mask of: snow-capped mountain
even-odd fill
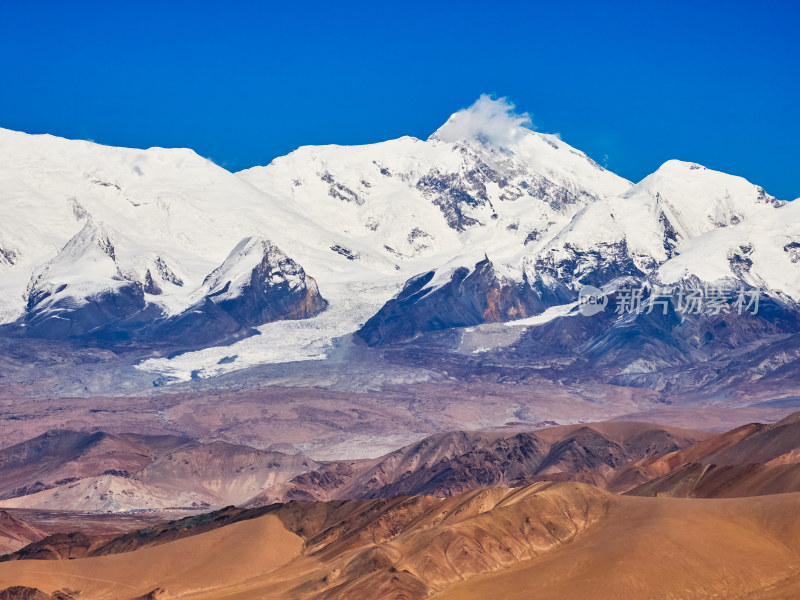
[[[508,103],[483,96],[470,108],[459,111],[425,141],[408,137],[371,145],[303,147],[264,166],[233,174],[188,150],[110,148],[91,143],[0,130],[0,321],[17,334],[61,338],[111,337],[170,344],[183,354],[146,361],[140,367],[181,379],[191,373],[207,376],[253,364],[324,357],[334,339],[357,332],[370,343],[390,343],[438,329],[536,317],[553,306],[574,304],[582,284],[601,286],[628,276],[657,287],[687,280],[703,282],[735,280],[789,304],[800,301],[800,227],[795,204],[780,202],[752,183],[690,163],[670,161],[636,185],[608,171],[557,137],[530,130],[527,115],[516,115]],[[214,349],[241,337],[233,349]]]
[[[202,298],[179,315],[158,321],[155,326],[141,332],[146,339],[167,340],[174,344],[186,346],[200,346],[219,341],[244,337],[251,333],[248,329],[279,320],[294,320],[310,318],[324,310],[328,303],[320,295],[315,279],[306,274],[303,268],[270,241],[262,238],[245,238],[233,250],[223,263],[206,278],[197,293]]]
[[[526,129],[509,115],[490,115],[487,131],[496,126],[491,119],[510,129],[502,139],[478,129],[472,132],[467,122],[474,118],[470,110],[457,113],[426,141],[408,137],[383,143],[354,147],[331,146],[302,148],[266,166],[243,171],[240,176],[260,189],[280,194],[296,209],[338,229],[342,236],[359,242],[355,250],[383,250],[390,256],[405,257],[429,255],[438,250],[448,252],[481,244],[499,245],[494,239],[532,241],[560,223],[564,224],[579,209],[595,200],[622,193],[630,188],[631,183],[607,171],[554,136],[540,134]],[[491,101],[483,98],[472,110],[480,112]]]
[[[2,166],[0,237],[4,290],[1,312],[3,321],[38,325],[28,330],[32,334],[85,335],[146,309],[151,318],[170,319],[192,309],[208,292],[206,279],[245,238],[266,238],[314,278],[334,311],[345,305],[348,315],[337,315],[335,336],[357,329],[409,276],[478,250],[514,255],[534,240],[553,234],[585,205],[628,189],[631,183],[605,170],[555,137],[533,132],[504,103],[482,98],[472,109],[457,113],[427,141],[409,138],[354,148],[332,146],[303,148],[268,165],[234,175],[187,150],[133,150],[6,131],[0,132],[0,159]],[[71,325],[69,310],[93,306],[94,319]],[[93,300],[101,297],[120,305],[101,310]],[[353,311],[351,286],[357,286],[360,306]]]
[[[83,227],[56,256],[34,272],[27,290],[27,304],[24,322],[26,328],[33,335],[48,337],[63,337],[86,335],[109,321],[122,321],[145,309],[145,288],[136,272],[135,263],[139,262],[149,275],[146,256],[117,256],[117,249],[108,232],[88,218]],[[148,281],[150,290],[156,285],[151,276]],[[121,239],[121,235],[114,232],[114,238]]]
[[[555,288],[572,282],[600,286],[619,276],[651,276],[660,266],[680,255],[691,241],[718,229],[731,227],[746,222],[756,227],[774,215],[785,204],[767,195],[765,191],[741,178],[710,170],[695,164],[672,160],[623,194],[596,202],[585,208],[551,240],[537,247],[529,267],[529,276]],[[698,275],[706,282],[736,274],[722,271],[709,280],[690,268],[684,271],[683,276]],[[703,267],[705,260],[699,258],[697,268]],[[665,282],[675,282],[674,277]]]

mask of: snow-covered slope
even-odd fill
[[[37,317],[37,323],[44,322],[45,311],[56,318],[67,310],[92,304],[91,300],[122,287],[135,291],[137,306],[152,306],[151,314],[178,315],[190,308],[203,296],[204,281],[245,238],[267,239],[301,266],[320,273],[324,284],[335,297],[339,287],[355,281],[378,280],[388,272],[395,279],[395,261],[382,258],[362,260],[357,264],[330,248],[342,242],[341,236],[297,212],[277,195],[257,190],[243,180],[189,150],[138,150],[106,147],[91,143],[0,130],[0,274],[3,293],[0,297],[0,322],[8,323]],[[66,327],[61,333],[86,333]]]
[[[784,214],[777,210],[786,204],[771,197],[761,188],[741,178],[710,170],[695,164],[672,160],[622,195],[598,201],[585,208],[551,240],[535,247],[528,271],[530,279],[542,280],[549,286],[566,285],[574,290],[576,284],[586,283],[598,286],[607,283],[615,277],[652,275],[659,266],[681,254],[691,241],[722,228],[733,228],[733,237],[741,236],[742,228],[734,227],[742,222],[757,228],[767,221]],[[696,270],[701,279],[708,280],[707,275],[700,275],[705,261],[700,259]],[[767,228],[762,235],[768,238],[771,234]]]
[[[353,147],[334,146],[304,147],[265,166],[242,171],[239,175],[259,189],[280,195],[293,209],[334,230],[347,242],[348,255],[356,260],[375,256],[401,265],[439,265],[462,253],[480,251],[516,254],[527,244],[557,232],[580,209],[598,199],[623,193],[631,188],[631,183],[603,169],[582,153],[553,136],[533,132],[512,114],[508,104],[483,97],[472,108],[458,112],[426,141],[407,137],[377,144]]]
[[[17,318],[26,305],[28,282],[33,271],[57,255],[90,221],[114,241],[115,256],[126,259],[125,269],[131,277],[144,282],[147,267],[160,284],[172,284],[155,301],[170,313],[177,313],[192,303],[192,293],[242,239],[256,233],[265,234],[290,251],[305,244],[297,239],[312,239],[322,233],[295,214],[283,209],[280,200],[255,190],[235,176],[189,150],[136,150],[106,147],[86,142],[65,140],[48,136],[33,136],[0,129],[0,247],[14,258],[2,267],[4,280],[3,313],[5,322]],[[296,228],[300,235],[285,235],[286,228]],[[73,261],[80,260],[73,250]]]
[[[124,149],[0,129],[0,323],[24,324],[29,335],[90,336],[109,326],[153,332],[196,351],[143,363],[142,368],[183,379],[192,373],[207,376],[256,363],[324,357],[333,340],[356,331],[415,276],[432,272],[430,289],[448,285],[448,302],[431,304],[440,312],[492,295],[492,282],[503,281],[501,288],[524,290],[526,310],[504,311],[501,320],[573,300],[581,284],[601,285],[622,275],[669,283],[693,276],[705,281],[731,276],[790,300],[800,300],[800,234],[795,205],[778,202],[747,180],[672,160],[636,185],[604,169],[557,137],[530,130],[528,116],[515,114],[507,102],[483,96],[471,107],[457,112],[425,141],[408,137],[371,145],[303,147],[266,165],[233,174],[186,149]],[[198,320],[209,319],[219,307],[232,322],[207,330],[220,339],[256,326],[261,334],[225,348],[198,349],[204,340],[181,337],[180,331],[201,331]],[[498,277],[474,278],[487,282],[488,289],[465,292],[451,280],[461,267],[472,273],[485,257]]]
[[[800,303],[800,203],[793,201],[771,211],[766,211],[757,218],[748,219],[736,226],[716,229],[682,244],[679,255],[659,267],[657,278],[665,283],[672,283],[694,276],[703,281],[714,281],[727,278],[735,278],[780,298]]]

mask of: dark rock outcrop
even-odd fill
[[[269,240],[258,238],[246,238],[235,248],[224,262],[207,277],[205,283],[206,293],[200,301],[182,313],[158,324],[147,331],[147,337],[184,346],[194,346],[223,341],[231,341],[251,334],[254,327],[277,320],[297,320],[311,317],[326,309],[327,303],[321,295],[314,279],[305,273],[303,268]]]
[[[257,506],[276,501],[312,501],[336,499],[365,499],[420,495],[450,497],[469,490],[496,487],[515,487],[538,481],[579,481],[599,486],[628,489],[643,480],[631,478],[629,483],[616,483],[614,475],[616,470],[645,458],[659,456],[691,446],[694,442],[706,438],[705,434],[639,423],[616,423],[565,427],[517,433],[452,432],[434,435],[378,458],[358,461],[334,461],[296,477],[286,484],[264,492],[250,501],[250,505]]]
[[[430,285],[437,272],[432,271],[410,279],[398,296],[385,304],[357,333],[371,347],[410,340],[426,332],[522,318],[538,313],[545,308],[540,297],[532,288],[525,277],[520,283],[501,275],[487,257],[472,268],[459,267],[454,270],[447,281],[437,286]]]
[[[33,543],[14,553],[0,557],[0,562],[15,560],[69,560],[86,556],[92,547],[98,544],[98,540],[80,532],[71,533],[57,533]]]
[[[130,336],[130,331],[163,315],[160,308],[147,302],[145,298],[145,283],[137,280],[132,274],[120,268],[114,242],[103,227],[88,219],[83,229],[71,239],[55,257],[33,276],[28,286],[26,312],[20,323],[26,335],[44,338],[76,338],[91,336],[101,338],[124,339]],[[74,274],[78,271],[84,274],[79,282]]]
[[[277,320],[310,318],[325,309],[328,304],[322,297],[313,278],[307,275],[301,266],[270,241],[259,238],[246,238],[240,242],[223,263],[208,276],[200,289],[201,299],[179,314],[166,318],[163,309],[151,298],[162,295],[162,285],[184,286],[184,282],[173,273],[161,257],[156,257],[153,268],[146,271],[141,281],[117,265],[117,254],[111,237],[101,228],[90,221],[30,283],[26,313],[18,324],[23,334],[40,338],[88,340],[164,345],[181,349],[229,342],[254,334],[254,327]],[[68,274],[76,268],[95,273],[93,281],[76,283],[71,281]]]
[[[24,586],[13,586],[0,591],[0,600],[51,600],[51,596],[38,589]]]

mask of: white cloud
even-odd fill
[[[507,146],[524,134],[524,130],[531,127],[531,116],[527,113],[518,114],[514,112],[515,106],[505,97],[495,99],[484,93],[473,105],[468,108],[460,110],[451,116],[446,123],[435,132],[432,137],[443,141],[450,142],[471,139],[485,140],[491,144],[500,147]]]

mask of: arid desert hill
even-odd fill
[[[202,443],[181,437],[56,430],[0,451],[0,508],[60,511],[105,512],[176,509],[211,510],[233,504],[263,505],[278,501],[301,500],[358,499],[412,495],[452,496],[471,489],[499,486],[513,487],[542,480],[577,480],[621,492],[650,479],[634,476],[625,479],[621,489],[616,482],[616,471],[636,461],[687,448],[712,434],[635,422],[606,422],[554,427],[532,431],[469,432],[457,431],[431,436],[374,459],[346,460],[321,463],[302,455],[292,455],[221,442]]]
[[[163,509],[177,507],[214,508],[244,502],[265,488],[290,479],[298,474],[318,467],[319,463],[301,455],[292,455],[222,442],[202,443],[178,436],[148,436],[126,433],[88,432],[53,430],[25,442],[0,450],[0,507],[82,511],[127,511],[141,509]]]
[[[309,471],[270,486],[251,502],[115,535],[84,530],[47,535],[9,514],[16,531],[29,531],[30,544],[0,558],[0,588],[9,600],[36,598],[105,600],[172,599],[237,599],[328,600],[530,598],[556,599],[731,598],[754,600],[796,598],[800,592],[800,489],[793,474],[800,459],[800,417],[799,413],[772,424],[751,423],[719,435],[633,422],[610,422],[545,428],[532,432],[456,432],[432,436],[376,459],[307,464]],[[148,470],[175,485],[190,478],[199,465],[217,465],[211,471],[228,474],[220,455],[250,456],[244,447],[164,440],[167,450],[153,451],[136,474],[141,479]],[[104,443],[124,450],[135,436],[58,435],[70,462],[92,465],[102,457]],[[41,440],[5,452],[12,473],[24,473],[24,457],[41,452]],[[67,491],[72,484],[98,480],[95,475],[11,500]],[[285,503],[268,503],[267,493],[283,492]],[[61,473],[67,467],[54,460],[46,473]],[[239,490],[220,480],[217,486]]]
[[[317,501],[423,495],[448,497],[473,489],[501,486],[514,487],[540,481],[582,481],[619,494],[714,497],[731,497],[800,491],[800,413],[773,424],[750,423],[719,435],[639,422],[615,421],[551,427],[530,431],[456,431],[430,436],[377,458],[320,462],[306,457],[219,442],[201,443],[183,437],[54,431],[0,451],[0,508],[95,512],[178,509],[210,510],[232,504],[258,506],[294,500]]]
[[[794,492],[800,492],[800,413],[795,413],[775,423],[748,423],[719,435],[646,423],[617,421],[550,427],[529,432],[453,432],[432,436],[371,461],[334,461],[268,489],[248,503],[255,506],[270,501],[349,499],[425,494],[446,497],[472,489],[497,486],[514,487],[538,481],[577,481],[591,484],[615,493],[708,497],[738,497]]]
[[[44,532],[24,521],[17,518],[5,511],[0,511],[0,555],[7,553],[13,552],[34,542],[38,541],[47,536]]]
[[[422,497],[276,505],[259,509],[237,509],[239,521],[228,511],[220,514],[222,526],[208,531],[206,521],[198,535],[174,536],[180,522],[160,531],[165,541],[150,539],[133,551],[67,560],[19,560],[0,563],[0,589],[23,585],[50,594],[63,588],[79,592],[77,598],[134,600],[157,590],[153,598],[321,599],[440,598],[468,600],[482,598],[607,599],[674,598],[794,598],[800,587],[800,494],[710,500],[619,496],[582,483],[539,483],[514,489],[500,488],[467,492],[451,498]]]
[[[473,489],[500,486],[514,487],[537,481],[581,481],[617,492],[626,490],[650,479],[646,474],[633,474],[623,468],[644,459],[656,457],[688,448],[712,435],[705,432],[634,422],[603,422],[553,427],[527,432],[450,432],[431,436],[375,459],[367,460],[329,462],[312,471],[301,474],[286,482],[269,488],[247,503],[256,506],[278,501],[303,500],[358,499],[404,495],[452,496]],[[622,479],[617,476],[621,470],[626,474]]]
[[[686,449],[641,461],[631,470],[637,470],[640,477],[646,477],[650,480],[632,490],[630,494],[646,496],[670,496],[708,498],[713,497],[737,497],[763,495],[800,491],[800,413],[796,413],[774,424],[752,423],[700,442]]]

